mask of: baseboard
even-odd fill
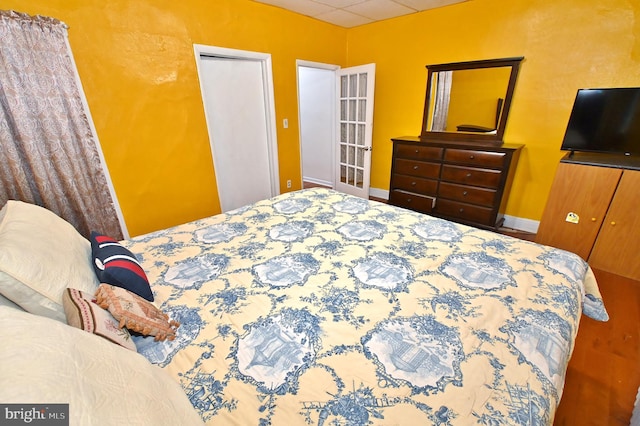
[[[537,233],[540,223],[539,221],[523,218],[513,216],[505,215],[504,227],[535,234]]]
[[[370,187],[369,192],[369,196],[376,198],[387,200],[389,199],[389,192],[390,191],[381,189]]]
[[[540,222],[534,220],[507,215],[505,215],[504,218],[505,220],[503,225],[504,227],[526,232],[533,233],[537,233],[539,226]],[[377,188],[370,187],[369,191],[369,195],[372,197],[388,200],[389,196],[389,191]]]
[[[326,181],[319,179],[308,177],[304,177],[303,175],[303,182],[308,182],[314,184],[323,186],[331,188],[333,188],[333,182],[331,181]]]

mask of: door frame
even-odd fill
[[[296,62],[296,81],[298,104],[299,142],[300,140],[300,169],[301,180],[300,184],[302,188],[304,184],[304,178],[303,157],[304,153],[303,149],[301,108],[300,89],[300,68],[302,67],[319,69],[323,70],[332,71],[335,79],[336,77],[336,72],[342,68],[338,65],[316,62],[297,59]],[[332,154],[331,159],[331,176],[332,188],[335,188],[335,143],[337,136],[337,128],[335,120],[337,112],[337,100],[335,90],[331,92],[333,98],[329,106],[333,120],[331,127],[331,142],[330,140]]]
[[[198,44],[194,44],[194,52],[198,77],[201,75],[201,56],[217,57],[234,60],[249,60],[261,62],[262,68],[262,76],[264,91],[264,98],[267,147],[269,158],[271,197],[275,196],[280,194],[279,162],[278,155],[273,78],[272,67],[271,54],[205,45]],[[211,125],[205,111],[205,118],[208,131],[210,147],[212,154],[214,166],[214,174],[217,161],[213,149],[213,142],[211,138]],[[202,82],[200,82],[201,97],[204,109],[204,100],[205,94]],[[219,184],[218,179],[216,179],[217,186]]]

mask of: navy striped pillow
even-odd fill
[[[94,270],[100,282],[109,284],[123,288],[137,294],[145,299],[152,302],[154,299],[146,274],[133,253],[112,238],[93,231],[90,236]]]

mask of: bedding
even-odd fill
[[[156,342],[152,337],[134,337],[138,352],[178,382],[202,420],[210,424],[336,425],[403,424],[463,425],[552,424],[582,312],[604,322],[608,318],[592,272],[586,263],[575,254],[324,189],[311,189],[289,193],[222,214],[121,242],[137,256],[151,284],[157,306],[180,324],[173,341]]]

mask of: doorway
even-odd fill
[[[199,45],[194,45],[195,54],[211,148],[221,208],[223,213],[279,194],[279,180],[271,60],[270,54]]]
[[[335,155],[334,142],[336,138],[336,96],[335,89],[336,71],[341,67],[334,65],[298,60],[297,69],[300,135],[301,164],[303,187],[318,186],[334,188],[334,159]]]

